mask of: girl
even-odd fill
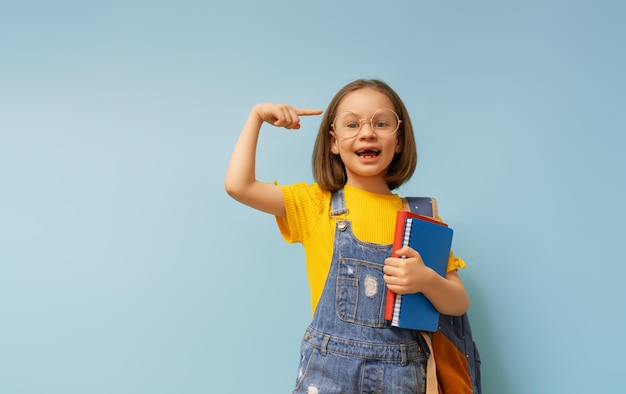
[[[313,152],[313,170],[315,182],[282,186],[257,180],[255,174],[255,155],[259,132],[264,122],[288,129],[300,129],[300,116],[321,115],[321,110],[296,108],[286,104],[259,104],[253,107],[233,151],[225,182],[227,193],[240,202],[275,216],[281,233],[287,242],[300,242],[304,246],[314,319],[306,330],[301,347],[301,358],[294,393],[425,393],[429,345],[428,334],[389,326],[383,315],[386,288],[400,294],[422,292],[442,314],[461,315],[469,308],[469,299],[456,270],[463,262],[451,255],[445,279],[425,266],[418,252],[408,247],[396,251],[405,258],[391,258],[396,212],[403,209],[402,199],[391,191],[409,180],[416,167],[417,156],[412,126],[406,107],[393,89],[380,80],[356,80],[343,87],[331,101],[323,116]],[[429,392],[437,386],[429,380]]]

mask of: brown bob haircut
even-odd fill
[[[401,150],[394,157],[388,168],[386,176],[388,187],[392,190],[396,189],[410,179],[415,170],[417,162],[417,150],[412,126],[408,112],[400,97],[391,87],[381,80],[373,79],[359,79],[348,84],[338,91],[329,104],[323,116],[315,144],[312,159],[313,176],[315,180],[322,189],[333,192],[343,187],[348,182],[344,164],[338,155],[331,152],[331,126],[336,115],[337,107],[345,96],[355,91],[367,88],[375,90],[387,96],[392,103],[395,110],[402,122],[397,133]]]

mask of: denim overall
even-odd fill
[[[353,234],[350,221],[344,219],[347,213],[342,189],[332,195],[331,216],[337,218],[331,267],[319,302],[310,325],[306,330],[301,346],[301,359],[294,393],[324,394],[335,393],[391,393],[395,394],[410,393],[421,393],[425,391],[426,376],[425,372],[428,348],[420,334],[416,331],[391,327],[384,318],[385,304],[387,290],[384,282],[382,269],[385,258],[391,256],[391,245],[382,245],[360,241]]]

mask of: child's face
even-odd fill
[[[343,98],[337,108],[336,113],[341,114],[347,111],[354,113],[361,121],[360,129],[354,137],[348,138],[335,131],[331,132],[331,152],[340,155],[346,169],[348,179],[346,184],[366,189],[373,187],[377,189],[387,185],[385,177],[387,169],[396,153],[401,152],[397,132],[391,135],[375,132],[369,120],[381,109],[393,109],[392,101],[385,95],[371,88],[365,88],[350,93]]]

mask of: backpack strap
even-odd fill
[[[440,391],[436,372],[437,368],[431,336],[425,332],[421,332],[423,338],[429,351],[426,369],[427,374],[426,379],[426,394],[436,394]],[[404,210],[408,211],[429,217],[436,218],[437,211],[436,200],[430,197],[405,197],[403,200]]]
[[[421,215],[436,218],[438,217],[437,202],[435,198],[429,197],[405,197],[403,199],[404,209]]]
[[[439,329],[432,334],[431,346],[436,360],[437,385],[440,392],[448,392],[452,389],[456,393],[482,394],[480,369],[481,363],[477,346],[473,339],[468,313],[461,316],[440,315]],[[438,219],[437,200],[430,197],[405,197],[403,201],[405,210]]]

